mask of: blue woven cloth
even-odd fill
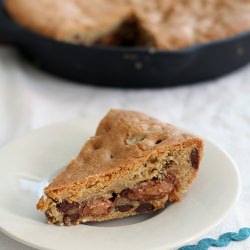
[[[241,241],[247,239],[250,235],[250,228],[243,228],[239,230],[239,233],[231,232],[226,233],[220,236],[218,240],[217,240],[210,238],[206,238],[199,241],[197,245],[194,245],[184,246],[178,249],[179,250],[206,250],[210,247],[223,247],[228,246],[228,244],[232,241]]]

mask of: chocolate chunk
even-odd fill
[[[190,156],[190,160],[193,168],[198,169],[199,165],[199,152],[197,148],[196,148],[192,150]]]
[[[77,213],[73,214],[69,214],[68,216],[70,219],[71,223],[72,223],[76,222],[79,217],[79,214]]]
[[[138,213],[142,213],[154,210],[155,206],[150,203],[142,203],[137,207],[136,212]]]
[[[124,190],[120,193],[121,198],[122,197],[125,198],[127,198],[127,197],[131,190],[128,188]]]
[[[69,210],[69,213],[66,213],[63,218],[63,220],[65,224],[66,225],[75,224],[79,218],[80,216],[78,210],[79,209],[74,208],[71,210]]]
[[[159,144],[163,141],[160,139],[159,139],[155,142],[155,144]]]
[[[80,204],[76,202],[69,203],[68,201],[64,200],[62,202],[57,204],[56,206],[58,210],[64,214],[63,220],[65,225],[75,224],[80,216],[79,213],[79,208]]]
[[[120,212],[126,212],[132,209],[133,207],[134,206],[128,204],[126,205],[120,205],[115,208]]]
[[[68,201],[64,200],[62,202],[57,204],[56,206],[57,208],[60,212],[64,212],[64,213],[73,208],[77,208],[79,207],[79,203],[75,202],[69,203]]]
[[[112,196],[109,200],[113,202],[114,202],[117,196],[117,194],[116,193],[112,193]]]
[[[57,204],[56,206],[59,211],[64,212],[66,211],[68,206],[69,202],[68,202],[65,200],[63,200],[63,202]]]

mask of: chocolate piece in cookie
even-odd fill
[[[199,157],[199,153],[198,148],[197,150],[196,148],[192,150],[190,156],[191,163],[194,168],[197,169],[199,166],[199,160],[200,162]]]

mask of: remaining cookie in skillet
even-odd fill
[[[122,26],[127,25],[127,21],[124,25],[125,21],[131,17],[131,8],[129,4],[127,4],[127,0],[52,0],[41,0],[37,1],[23,0],[5,0],[5,7],[10,14],[17,22],[33,31],[52,38],[73,43],[92,44],[99,43],[104,44],[115,43],[114,39],[116,39],[114,35],[115,31]]]
[[[68,226],[91,221],[102,221],[130,216],[163,208],[166,202],[179,202],[197,174],[202,156],[203,148],[202,139],[182,131],[169,124],[163,123],[142,113],[122,110],[111,110],[103,119],[97,128],[96,135],[87,141],[76,158],[70,162],[66,170],[59,174],[45,190],[45,196],[42,196],[36,207],[45,213],[49,223]]]
[[[169,50],[174,50],[184,48],[189,46],[232,36],[250,29],[250,1],[246,0],[212,0],[112,0],[41,0],[37,1],[23,0],[5,0],[6,9],[15,20],[22,25],[34,31],[58,40],[79,44],[94,45],[92,44],[107,45],[121,45],[154,47]]]
[[[250,1],[242,0],[233,1],[229,0],[146,0],[131,0],[133,3],[133,9],[142,29],[146,32],[151,42],[155,47],[170,50],[174,50],[184,48],[193,45],[216,40],[232,36],[250,29]]]

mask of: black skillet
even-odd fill
[[[43,69],[59,76],[65,78],[80,82],[104,86],[120,87],[125,88],[138,88],[174,86],[193,83],[215,78],[228,73],[246,64],[250,61],[250,32],[243,33],[235,37],[210,43],[190,47],[186,49],[171,52],[145,48],[113,47],[109,47],[74,45],[56,41],[33,33],[21,27],[11,20],[4,10],[3,4],[3,0],[0,0],[0,42],[5,42],[10,43],[19,50],[30,60],[36,65]]]

